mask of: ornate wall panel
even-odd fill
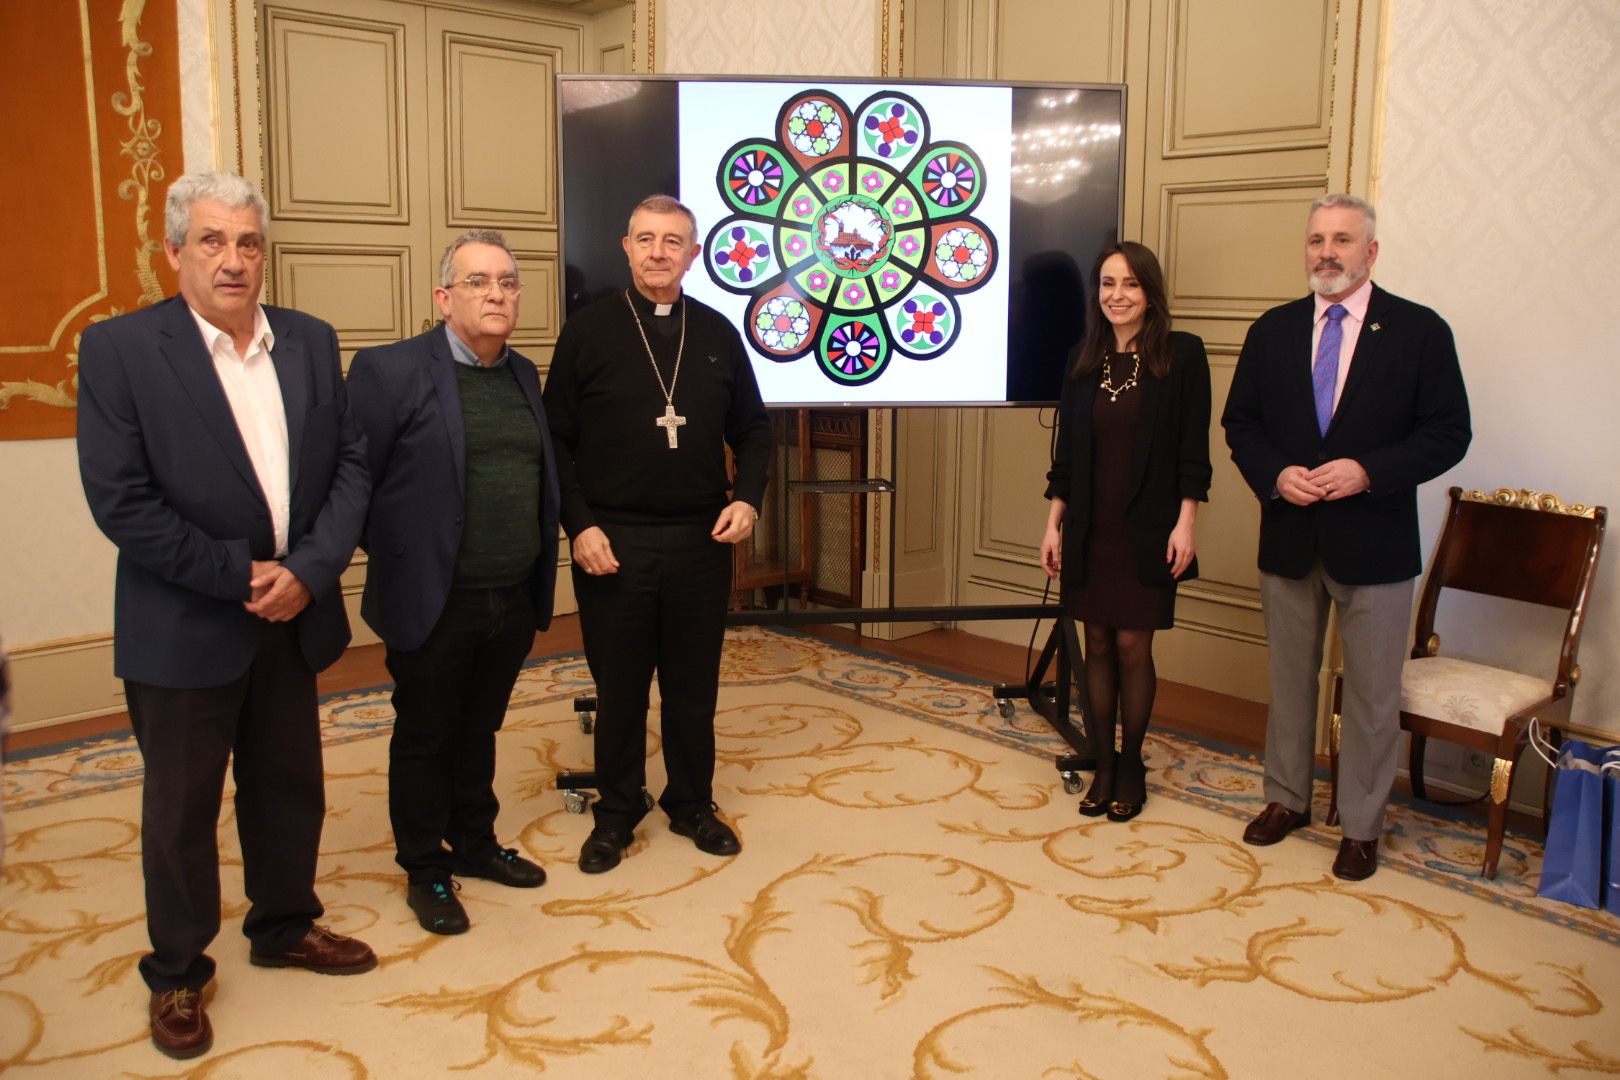
[[[997,65],[999,71],[1017,70],[1017,79],[1033,81],[1116,81],[1124,66],[1125,5],[1117,0],[1070,0],[1066,3],[1040,5],[1038,12],[1025,5],[1002,3],[995,8]]]
[[[561,327],[559,296],[561,292],[558,269],[559,260],[556,252],[533,252],[516,248],[516,261],[524,284],[518,326],[511,339],[512,344],[522,349],[529,346],[550,346],[554,344]]]
[[[1311,201],[1325,191],[1320,176],[1266,181],[1166,184],[1160,188],[1164,240],[1159,251],[1165,267],[1172,314],[1177,319],[1190,317],[1236,319],[1246,324],[1268,308],[1301,295],[1303,267],[1302,228]]]
[[[268,82],[277,91],[267,96],[266,107],[270,152],[268,197],[273,218],[391,222],[408,221],[410,196],[407,164],[406,25],[269,7],[264,8]]]
[[[0,320],[0,439],[62,438],[76,431],[77,341],[88,324],[158,300],[174,290],[174,280],[161,251],[163,198],[167,180],[183,172],[176,12],[174,1],[83,0],[79,3],[6,4],[0,34],[0,98],[7,112],[5,147],[0,152],[0,191],[7,212],[0,216],[0,248],[11,256],[0,262],[0,292],[7,298]],[[49,258],[24,257],[44,240]]]
[[[380,248],[285,245],[272,241],[271,252],[279,302],[320,317],[334,326],[346,350],[396,341],[413,333],[410,316],[411,250],[407,247]]]
[[[541,228],[555,225],[556,142],[554,80],[561,66],[559,49],[450,33],[443,36],[444,94],[436,106],[444,108],[444,124],[448,134],[448,225],[461,228],[484,226]]]
[[[1169,35],[1173,52],[1168,99],[1171,117],[1165,127],[1164,156],[1326,147],[1331,116],[1335,0],[1174,0],[1169,7]]]
[[[975,461],[978,484],[971,556],[1006,564],[998,573],[1005,576],[1013,565],[1022,568],[1021,577],[1038,564],[1038,555],[1045,516],[1045,475],[1051,459],[1051,409],[981,409],[977,440],[965,440],[964,447],[976,447]]]

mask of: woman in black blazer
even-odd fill
[[[1046,493],[1052,505],[1040,551],[1047,576],[1061,579],[1061,601],[1067,613],[1084,624],[1088,712],[1098,768],[1079,809],[1082,814],[1126,822],[1141,812],[1147,793],[1141,752],[1157,685],[1151,650],[1154,631],[1173,626],[1176,582],[1196,578],[1195,523],[1198,503],[1207,499],[1211,475],[1209,453],[1210,375],[1203,343],[1197,336],[1171,331],[1162,271],[1151,249],[1133,242],[1119,242],[1101,251],[1092,270],[1092,303],[1104,318],[1090,318],[1064,384],[1057,422],[1057,443]],[[1123,730],[1115,751],[1116,726]]]

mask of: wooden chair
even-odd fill
[[[1424,799],[1423,761],[1427,739],[1433,736],[1493,757],[1488,831],[1482,876],[1494,879],[1503,841],[1512,773],[1526,744],[1532,719],[1555,728],[1568,723],[1573,693],[1580,679],[1577,652],[1606,522],[1605,506],[1566,505],[1553,495],[1525,490],[1467,491],[1452,486],[1448,511],[1435,555],[1420,596],[1411,658],[1403,665],[1400,725],[1410,734],[1409,773],[1413,794]],[[1442,589],[1455,589],[1568,611],[1556,670],[1548,679],[1441,654],[1441,642],[1433,627]],[[1330,749],[1333,795],[1327,823],[1336,823],[1342,677],[1336,670],[1333,677]]]

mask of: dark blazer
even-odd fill
[[[1416,578],[1422,567],[1416,488],[1460,462],[1471,440],[1469,404],[1450,327],[1434,311],[1391,294],[1375,285],[1338,406],[1325,436],[1318,430],[1311,377],[1314,297],[1307,297],[1269,310],[1251,326],[1237,364],[1222,421],[1234,461],[1261,502],[1259,569],[1291,579],[1302,578],[1319,558],[1329,576],[1346,585],[1381,584]],[[1315,466],[1340,457],[1356,460],[1368,473],[1370,490],[1352,497],[1299,507],[1275,495],[1278,476],[1287,465]]]
[[[80,342],[77,446],[84,489],[92,516],[118,549],[115,598],[114,671],[122,678],[167,688],[190,689],[226,685],[247,671],[266,623],[242,607],[250,597],[250,561],[275,558],[271,514],[202,336],[185,302],[177,297],[88,327]],[[282,562],[309,589],[313,600],[293,621],[303,657],[316,672],[336,660],[351,638],[338,580],[351,559],[364,517],[369,488],[363,437],[348,409],[335,334],[328,324],[295,310],[265,307],[275,340],[272,354],[287,420],[291,488],[288,556]]]
[[[392,650],[411,651],[423,645],[441,615],[452,584],[463,527],[465,468],[465,430],[453,354],[442,322],[429,331],[398,343],[359,351],[350,365],[349,388],[357,417],[365,433],[374,489],[362,540],[369,559],[361,609],[363,617]],[[510,349],[507,356],[540,430],[544,456],[544,476],[540,512],[541,550],[534,567],[532,594],[540,630],[549,626],[553,609],[558,546],[559,488],[552,445],[540,394],[539,374],[532,362]]]
[[[1127,508],[1127,521],[1138,579],[1145,585],[1165,585],[1198,577],[1196,557],[1179,579],[1172,578],[1165,556],[1169,535],[1178,520],[1182,499],[1207,500],[1212,473],[1208,448],[1211,406],[1210,371],[1202,340],[1192,334],[1171,332],[1169,342],[1173,363],[1164,379],[1153,375],[1144,364],[1140,376],[1142,399],[1131,460],[1131,499]],[[1084,377],[1065,377],[1057,421],[1057,439],[1045,497],[1065,499],[1060,583],[1068,588],[1085,582],[1083,554],[1091,516],[1093,467],[1092,413],[1101,378],[1100,368]]]

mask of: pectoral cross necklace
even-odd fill
[[[686,425],[686,418],[677,414],[673,404],[673,394],[679,374],[681,361],[684,351],[684,340],[686,325],[686,309],[683,296],[681,306],[681,327],[675,363],[670,382],[666,385],[641,321],[627,289],[625,296],[648,357],[666,402],[665,411],[654,420],[654,425],[665,430],[669,449],[678,449],[678,427]]]

